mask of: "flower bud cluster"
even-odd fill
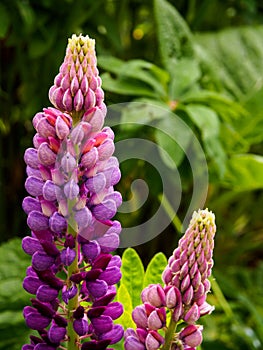
[[[210,283],[208,278],[210,277],[213,264],[213,260],[214,236],[216,231],[215,220],[215,215],[207,210],[200,210],[194,213],[189,226],[183,237],[179,240],[178,247],[174,250],[173,254],[168,261],[168,265],[163,273],[163,280],[166,285],[176,287],[181,293],[183,306],[182,317],[185,322],[192,324],[196,322],[200,316],[211,313],[215,309],[206,302],[206,298],[207,294],[210,290]]]
[[[64,112],[75,112],[86,111],[93,108],[95,105],[99,106],[104,98],[104,94],[101,88],[101,80],[98,73],[95,49],[95,40],[80,36],[73,35],[68,44],[64,61],[60,68],[60,70],[54,81],[54,85],[50,88],[49,95],[50,100],[55,107]]]
[[[87,37],[73,36],[69,43],[66,58],[60,69],[60,78],[55,79],[56,83],[64,81],[59,91],[50,94],[50,99],[56,108],[50,107],[35,115],[33,122],[36,133],[33,139],[33,147],[26,150],[24,158],[27,166],[27,177],[25,187],[29,195],[23,201],[23,208],[27,215],[27,223],[31,231],[31,236],[25,237],[22,242],[23,251],[32,256],[32,265],[28,269],[23,284],[25,290],[35,296],[31,300],[32,306],[25,306],[24,317],[29,328],[38,331],[39,337],[31,336],[31,344],[24,345],[23,350],[56,349],[65,342],[69,342],[79,349],[105,349],[111,344],[118,342],[123,337],[123,328],[112,322],[123,313],[122,305],[113,301],[116,294],[115,284],[121,279],[120,267],[121,263],[120,257],[109,254],[119,246],[120,222],[111,221],[122,201],[120,193],[114,190],[114,186],[120,179],[119,161],[113,156],[114,148],[114,132],[108,127],[103,127],[106,111],[100,86],[93,41]],[[81,118],[76,124],[76,112],[82,111]],[[61,101],[58,97],[64,88],[65,92]],[[79,103],[85,91],[84,102]],[[67,101],[70,95],[72,100],[71,104]],[[69,81],[70,86],[65,89]],[[89,340],[82,343],[82,339]]]
[[[136,330],[128,329],[125,333],[125,350],[158,350],[162,344],[164,349],[183,350],[194,350],[202,343],[202,326],[196,325],[196,323],[200,317],[206,314],[210,314],[214,308],[206,302],[206,296],[210,289],[210,283],[208,278],[211,274],[213,263],[212,256],[214,244],[214,237],[216,229],[214,213],[205,210],[200,210],[194,213],[189,226],[184,236],[180,239],[179,244],[168,261],[168,265],[163,272],[164,287],[159,284],[154,284],[150,285],[143,290],[141,296],[143,304],[136,307],[133,311],[132,316],[137,328]],[[176,325],[183,321],[187,325],[175,334]],[[162,329],[168,333],[173,332],[172,337],[168,336],[163,337],[158,331]],[[166,313],[170,310],[171,318],[170,324],[166,326]]]

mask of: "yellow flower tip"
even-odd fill
[[[71,38],[68,39],[68,48],[73,52],[75,48],[77,49],[78,53],[81,51],[83,51],[85,55],[86,54],[89,52],[91,54],[95,53],[95,40],[90,38],[88,35],[84,36],[81,34],[77,36],[76,34],[73,34]]]
[[[216,233],[215,232],[216,230],[215,217],[214,213],[206,208],[207,209],[202,210],[200,208],[196,213],[196,211],[193,213],[192,218],[190,222],[190,226],[197,226],[199,227],[199,231],[202,231],[205,227],[205,229],[210,231],[212,228],[212,232]]]

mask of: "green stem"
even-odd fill
[[[232,310],[223,293],[215,278],[212,275],[210,279],[212,289],[215,296],[216,297],[225,313],[230,319],[235,320],[235,317]]]
[[[78,301],[79,293],[77,293],[75,297],[69,300],[68,305],[68,322],[67,333],[69,338],[68,345],[68,350],[78,350],[79,348],[78,344],[79,342],[79,337],[74,330],[73,325],[73,313],[78,306]],[[78,265],[78,244],[77,239],[75,243],[75,248],[76,256],[73,262],[68,268],[68,277],[67,282],[69,286],[70,284],[70,278],[73,273],[75,273],[79,272]],[[77,234],[75,230],[69,225],[68,226],[68,233],[71,233],[75,238]]]
[[[171,319],[167,330],[165,336],[165,342],[162,348],[162,350],[170,350],[172,342],[174,338],[175,330],[176,332],[177,323],[173,319],[171,315]]]
[[[181,233],[182,233],[182,224],[179,218],[173,209],[170,203],[164,193],[161,194],[157,196],[160,202],[167,214],[171,220],[173,225],[178,232]]]

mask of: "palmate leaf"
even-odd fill
[[[162,273],[167,265],[167,259],[165,255],[160,252],[154,255],[154,256],[149,263],[146,270],[143,282],[143,286],[144,288],[150,284],[156,284],[158,283],[163,284],[162,279]]]
[[[122,264],[121,271],[122,273],[121,286],[124,285],[129,294],[131,298],[133,308],[141,303],[140,297],[143,285],[144,273],[144,268],[141,260],[135,249],[129,248],[124,251],[122,258]]]

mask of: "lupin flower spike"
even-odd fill
[[[118,161],[113,155],[114,149],[114,132],[108,127],[103,127],[106,111],[100,79],[96,65],[95,42],[88,37],[73,35],[69,42],[64,61],[49,93],[50,100],[54,107],[45,108],[33,118],[33,125],[37,132],[33,139],[33,147],[26,150],[24,158],[27,165],[26,191],[30,194],[23,200],[23,208],[28,216],[27,222],[32,234],[23,239],[22,246],[25,252],[32,256],[32,265],[27,270],[23,285],[24,289],[34,296],[31,300],[31,306],[24,307],[24,315],[27,326],[38,332],[39,336],[30,336],[30,343],[23,346],[22,350],[48,350],[66,348],[71,350],[86,349],[104,349],[120,340],[123,335],[123,328],[114,322],[123,312],[122,304],[113,301],[116,294],[115,284],[121,279],[121,258],[109,254],[119,246],[120,223],[112,219],[122,201],[121,195],[112,187],[121,179]]]
[[[125,350],[156,350],[160,348],[163,350],[194,350],[202,343],[202,326],[197,325],[196,323],[200,317],[213,311],[214,307],[205,302],[207,294],[210,290],[210,284],[209,279],[213,263],[214,236],[216,231],[215,218],[214,214],[206,209],[194,212],[188,228],[184,235],[180,240],[178,246],[174,251],[172,256],[168,259],[168,264],[163,273],[163,278],[164,286],[151,284],[142,291],[141,297],[143,304],[136,307],[133,311],[132,317],[137,327],[137,330],[129,329],[125,332]],[[170,311],[171,315],[170,325],[166,325],[166,311]],[[185,326],[176,334],[176,326],[184,321]],[[165,338],[157,331],[161,329],[165,329]]]

